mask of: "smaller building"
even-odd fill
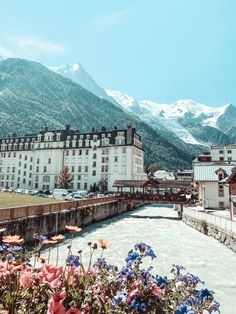
[[[229,198],[230,206],[231,220],[233,216],[236,216],[236,168],[235,166],[232,170],[232,171],[231,175],[227,178],[226,183],[228,187],[229,185]]]
[[[176,178],[173,172],[166,170],[158,170],[154,173],[154,177],[158,180],[168,180],[172,181],[176,179]]]
[[[176,175],[176,179],[179,181],[192,181],[193,179],[193,170],[191,169],[179,169],[181,170],[177,170],[176,174],[174,175]]]
[[[230,164],[226,163],[221,163],[200,163],[194,165],[194,184],[198,191],[199,195],[199,200],[204,208],[215,209],[224,209],[230,207],[229,198],[229,190],[227,185],[225,184],[234,166]]]

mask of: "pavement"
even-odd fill
[[[217,216],[227,218],[225,219],[230,219],[230,213],[229,209],[222,210],[218,210],[204,209],[204,207],[200,205],[198,205],[193,207],[189,206],[187,207],[193,210],[204,212]],[[236,216],[234,216],[233,219],[233,221],[236,221]]]

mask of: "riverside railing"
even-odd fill
[[[112,196],[110,197],[106,197],[86,199],[73,201],[67,201],[52,203],[34,205],[26,206],[20,206],[0,209],[0,222],[8,220],[12,220],[21,218],[25,218],[31,216],[46,214],[63,211],[64,210],[68,210],[76,208],[99,205],[99,204],[116,202],[119,198],[116,196]]]
[[[183,209],[183,214],[187,216],[188,217],[193,218],[200,221],[205,221],[217,227],[221,227],[220,228],[231,232],[236,233],[236,221],[228,219],[228,218],[215,215],[192,209],[186,208]]]

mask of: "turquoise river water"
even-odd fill
[[[72,245],[72,250],[75,255],[79,249],[83,249],[83,257],[86,263],[88,248],[87,243],[90,241],[94,242],[100,239],[105,239],[110,241],[113,245],[104,253],[108,262],[120,266],[124,265],[124,260],[128,252],[136,242],[143,242],[150,245],[158,257],[152,261],[147,258],[147,266],[152,265],[155,271],[161,275],[170,275],[170,270],[173,264],[180,264],[185,266],[189,272],[196,274],[204,281],[207,288],[215,292],[215,299],[221,303],[221,313],[226,314],[236,314],[236,254],[211,237],[206,236],[176,219],[177,213],[172,208],[154,205],[148,205],[131,212],[125,213],[117,217],[85,227],[78,235],[74,237]],[[70,240],[69,237],[59,245],[59,264],[64,264],[68,251],[67,247]],[[55,263],[56,257],[56,248],[52,248],[50,256],[50,263]],[[42,255],[48,257],[47,250]]]

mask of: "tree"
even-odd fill
[[[147,174],[148,178],[154,177],[154,174],[158,169],[159,168],[157,164],[155,163],[153,164],[149,164],[144,167],[144,172]]]
[[[102,193],[105,193],[103,192],[107,191],[108,187],[107,181],[105,179],[101,179],[98,184],[99,185],[97,185]]]
[[[66,167],[63,167],[60,173],[58,181],[58,187],[61,188],[67,189],[70,188],[71,184],[71,176],[68,166],[64,166]]]

